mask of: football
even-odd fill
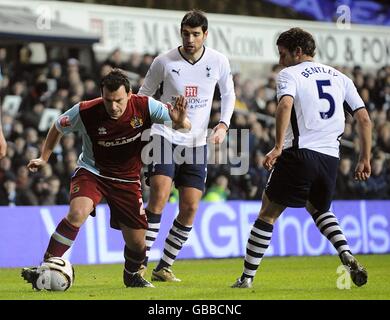
[[[69,261],[63,258],[59,257],[52,257],[45,260],[37,269],[39,275],[36,282],[36,285],[39,290],[58,291],[65,291],[70,288],[73,284],[74,280],[74,271],[73,267]]]

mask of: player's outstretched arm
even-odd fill
[[[61,138],[62,137],[62,133],[57,130],[54,123],[51,127],[43,144],[42,152],[40,157],[36,159],[31,159],[27,166],[27,167],[31,172],[35,172],[46,164],[50,157],[55,147]]]
[[[354,176],[355,180],[363,181],[368,179],[370,177],[371,173],[370,159],[371,155],[372,136],[371,121],[368,113],[365,108],[361,108],[355,112],[354,117],[357,122],[358,136],[359,134],[360,152],[359,159],[356,167]]]
[[[192,130],[191,129],[191,124],[188,118],[187,117],[187,101],[184,96],[181,95],[176,98],[175,106],[168,104],[169,108],[169,114],[171,119],[173,123],[173,127],[175,130],[180,129]]]

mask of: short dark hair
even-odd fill
[[[200,10],[195,9],[186,13],[181,22],[181,30],[182,30],[184,26],[188,26],[192,28],[201,27],[203,32],[207,31],[208,27],[208,20],[204,12]]]
[[[307,32],[300,28],[292,28],[282,33],[281,33],[277,40],[276,44],[286,48],[291,54],[299,47],[301,48],[303,53],[314,58],[316,46],[315,41],[312,35],[308,32]]]
[[[129,93],[131,89],[130,81],[129,80],[122,70],[118,69],[114,69],[107,74],[107,75],[102,78],[100,85],[101,90],[103,93],[103,86],[107,89],[112,92],[118,90],[122,85],[125,87],[126,93]]]

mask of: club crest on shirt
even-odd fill
[[[107,133],[107,132],[106,128],[102,127],[99,127],[98,130],[98,134],[101,135],[106,135]]]
[[[72,188],[71,193],[73,194],[79,192],[80,188],[80,186],[76,184],[77,185],[73,185]]]
[[[69,116],[64,116],[60,118],[59,121],[60,126],[64,128],[67,127],[71,126],[71,124]]]
[[[212,75],[210,73],[211,67],[207,65],[206,67],[207,75],[206,75],[208,78]]]
[[[135,129],[141,127],[143,124],[143,119],[136,116],[134,116],[130,121],[130,125]]]

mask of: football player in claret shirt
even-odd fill
[[[173,150],[184,150],[186,155],[185,161],[181,163],[174,158],[161,157],[162,161],[155,161],[148,167],[147,182],[151,187],[150,196],[146,210],[149,226],[147,232],[147,257],[159,231],[162,211],[170,195],[172,182],[179,191],[179,213],[172,226],[166,239],[162,257],[155,270],[152,271],[152,280],[174,282],[180,281],[172,272],[171,267],[184,244],[189,236],[198,206],[204,192],[207,170],[206,138],[215,88],[218,83],[221,99],[220,122],[213,129],[210,141],[216,144],[222,143],[227,133],[235,102],[234,86],[229,62],[226,56],[204,45],[208,32],[208,20],[204,13],[198,10],[192,10],[183,17],[181,24],[181,31],[182,45],[156,57],[151,66],[138,93],[152,96],[160,86],[161,100],[166,103],[171,101],[176,95],[184,95],[188,103],[188,116],[192,125],[191,132],[184,133],[156,124],[152,126],[151,136],[155,146],[154,150],[160,149],[161,154],[167,147]],[[144,272],[147,261],[145,259]]]
[[[28,165],[29,171],[35,171],[46,164],[54,148],[64,133],[79,132],[82,137],[82,152],[79,157],[77,167],[71,179],[70,194],[70,208],[68,214],[58,225],[49,242],[44,258],[61,257],[73,243],[81,226],[90,214],[94,217],[96,206],[103,197],[107,200],[111,216],[110,223],[112,228],[121,230],[125,243],[124,251],[125,263],[123,275],[124,283],[127,287],[154,287],[137,272],[145,258],[145,234],[147,226],[147,219],[143,208],[140,177],[140,171],[142,166],[141,151],[145,143],[141,138],[143,131],[150,128],[153,123],[166,123],[176,128],[190,129],[191,125],[186,115],[186,101],[183,96],[177,97],[174,106],[164,104],[149,97],[132,94],[128,78],[120,70],[114,69],[101,80],[101,97],[93,100],[78,103],[58,118],[49,131],[39,158],[31,160]],[[21,271],[23,277],[34,285],[37,275],[37,268],[25,268]]]
[[[276,112],[276,139],[274,148],[266,155],[262,165],[268,170],[272,170],[262,198],[262,207],[250,233],[247,245],[243,273],[232,286],[236,288],[250,288],[254,277],[264,254],[270,243],[274,224],[286,207],[306,207],[320,232],[329,240],[339,255],[341,261],[350,272],[353,281],[358,287],[367,283],[367,273],[352,254],[346,238],[343,233],[336,217],[330,210],[331,202],[335,187],[339,156],[339,140],[344,131],[345,122],[344,101],[348,105],[348,109],[356,121],[358,129],[360,148],[359,160],[355,169],[355,179],[362,181],[369,179],[371,171],[370,163],[371,149],[371,122],[367,111],[351,79],[332,67],[314,61],[315,49],[315,41],[311,34],[299,28],[293,28],[282,33],[277,40],[281,66],[287,67],[279,72],[277,83],[277,97],[279,102]]]

